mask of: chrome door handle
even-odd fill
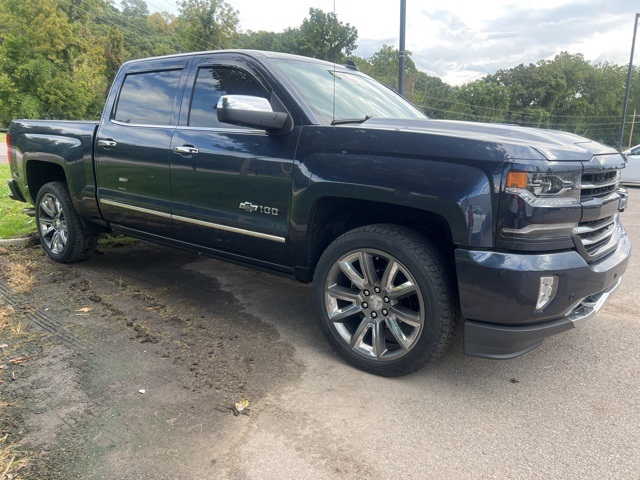
[[[190,146],[175,146],[177,147],[173,147],[173,152],[178,154],[185,155],[196,155],[200,152],[197,148]]]
[[[99,140],[98,142],[98,146],[99,146],[107,148],[113,148],[117,146],[117,142],[116,142],[112,140]]]

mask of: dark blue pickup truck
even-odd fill
[[[594,315],[620,283],[632,248],[619,218],[628,198],[618,181],[626,160],[615,150],[571,134],[510,126],[431,120],[391,90],[350,67],[284,54],[250,51],[218,51],[146,59],[125,63],[115,78],[100,122],[14,120],[10,126],[11,197],[32,205],[44,251],[57,262],[73,262],[91,257],[100,233],[111,230],[291,276],[313,284],[317,319],[326,337],[345,360],[369,372],[387,376],[407,374],[439,356],[451,342],[457,323],[464,325],[464,351],[469,355],[493,358],[511,358],[537,347],[545,337],[570,329]]]

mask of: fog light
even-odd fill
[[[556,295],[557,290],[558,276],[544,276],[540,278],[540,284],[537,303],[536,306],[536,310],[540,310],[549,304]]]

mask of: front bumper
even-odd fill
[[[632,244],[623,228],[617,249],[602,259],[589,264],[575,251],[537,255],[474,251],[460,249],[456,251],[456,264],[462,313],[465,318],[464,345],[465,354],[488,358],[511,358],[525,353],[539,346],[544,338],[573,328],[595,315],[604,305],[609,297],[618,286],[627,266]],[[554,298],[543,310],[535,311],[541,276],[557,275],[558,287]]]

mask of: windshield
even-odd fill
[[[391,90],[372,79],[356,72],[334,71],[332,67],[321,64],[291,60],[277,60],[278,67],[293,85],[322,124],[340,123],[346,121],[362,122],[371,117],[386,118],[419,119],[427,118],[426,116]],[[335,117],[334,114],[334,83],[335,85]]]

